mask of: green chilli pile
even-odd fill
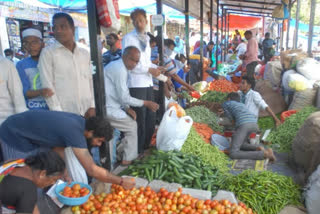
[[[259,214],[277,214],[287,205],[301,205],[301,196],[300,187],[294,183],[290,177],[285,176],[275,173],[268,171],[259,172],[251,170],[247,170],[236,176],[229,177],[224,185],[224,189],[234,192],[238,200],[242,201],[250,207]]]
[[[311,114],[316,111],[317,111],[317,108],[310,106],[311,107],[306,107],[301,110],[295,114],[294,114],[287,118],[286,119],[283,124],[282,124],[268,135],[267,140],[268,142],[272,142],[273,145],[278,145],[279,147],[278,151],[281,152],[287,152],[291,151],[291,149],[292,143],[296,135],[300,128],[304,123],[305,121],[309,116]]]
[[[199,157],[184,153],[176,151],[171,151],[167,152],[159,150],[153,150],[150,156],[148,156],[141,160],[136,161],[126,169],[120,173],[120,176],[125,175],[137,176],[148,179],[149,182],[155,179],[162,180],[168,182],[173,182],[178,183],[187,188],[193,188],[211,191],[215,195],[219,188],[225,180],[225,176],[216,169],[204,163]]]
[[[229,158],[216,147],[206,143],[203,140],[193,127],[192,127],[189,134],[187,139],[182,147],[181,152],[194,155],[200,158],[204,163],[209,165],[217,169],[222,172],[227,172],[231,169],[227,168],[230,163]]]
[[[258,125],[260,129],[260,130],[264,130],[264,131],[269,129],[273,129],[275,127],[275,123],[273,118],[270,116],[265,116],[267,117],[262,117],[258,119]],[[276,115],[280,120],[280,114],[279,114],[277,115]]]
[[[219,119],[215,114],[205,107],[203,106],[196,106],[186,109],[186,114],[190,116],[193,120],[195,122],[199,123],[203,123],[208,124],[213,131],[218,132],[223,132],[223,127],[218,124]]]
[[[221,103],[225,102],[227,98],[228,93],[221,92],[215,91],[209,91],[205,93],[200,99],[201,100],[210,102]]]

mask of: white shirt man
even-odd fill
[[[110,124],[115,128],[123,132],[125,136],[123,140],[124,146],[124,151],[122,164],[127,165],[138,156],[138,135],[137,130],[136,113],[129,107],[140,107],[145,106],[152,111],[158,110],[158,105],[150,101],[146,101],[132,97],[130,95],[127,83],[129,70],[131,72],[139,61],[140,53],[136,47],[130,46],[125,49],[124,50],[122,58],[108,64],[104,69],[106,99],[107,115]]]
[[[56,43],[42,50],[38,66],[42,87],[52,89],[54,93],[53,97],[45,98],[50,110],[63,111],[84,115],[88,109],[95,106],[94,102],[94,98],[92,77],[90,57],[88,52],[84,49],[81,48],[76,45],[73,52],[72,52],[56,40]]]
[[[244,55],[247,50],[247,44],[244,42],[242,42],[237,46],[236,51],[238,51],[237,56],[238,58],[240,55]]]
[[[9,116],[14,114],[23,112],[28,110],[26,106],[25,100],[24,98],[22,84],[19,77],[18,73],[13,63],[9,60],[4,58],[5,57],[0,56],[0,65],[1,69],[0,76],[0,125]]]

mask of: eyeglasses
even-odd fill
[[[26,46],[27,47],[41,44],[42,41],[40,40],[36,41],[34,41],[28,42],[24,41],[26,42],[23,42],[23,46]]]

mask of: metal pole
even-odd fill
[[[293,48],[296,49],[297,49],[298,45],[298,41],[299,27],[299,18],[300,14],[301,0],[297,0],[296,16],[295,31],[294,37]]]
[[[209,21],[210,25],[210,41],[213,41],[213,28],[212,30],[213,26],[213,0],[210,0],[210,15],[209,19],[210,17],[210,23]],[[210,56],[211,58],[211,53]]]
[[[280,45],[280,50],[281,52],[284,46],[283,43],[284,45],[284,40],[283,42],[284,38],[284,27],[285,21],[284,20],[282,21],[281,30]]]
[[[95,100],[96,111],[96,115],[103,118],[106,118],[106,105],[105,94],[104,79],[102,63],[102,57],[101,52],[98,48],[98,34],[100,34],[100,31],[97,17],[96,6],[95,1],[87,0],[88,20],[89,33],[90,43],[90,50],[91,58],[93,65],[96,69],[93,75],[94,94]],[[109,170],[111,169],[110,152],[109,144],[106,143],[99,147],[100,158],[103,167]]]
[[[200,70],[200,79],[202,82],[203,74],[203,0],[200,0],[200,66],[199,64]]]
[[[292,1],[290,0],[289,3],[288,8],[289,6],[288,11],[289,9],[289,14],[287,29],[286,44],[286,50],[288,50],[289,46],[290,31],[290,27],[291,13],[292,5]]]
[[[216,40],[216,45],[215,43],[216,49],[215,55],[216,61],[216,71],[218,67],[218,48],[219,32],[219,5],[220,1],[218,0],[217,1],[217,25],[216,30],[217,28],[216,35],[217,33]]]
[[[309,57],[312,57],[312,47],[313,35],[314,29],[313,31],[314,26],[315,12],[316,7],[316,3],[317,1],[315,0],[311,0],[311,7],[310,16],[309,27],[308,44],[308,53]]]
[[[189,37],[189,0],[185,0],[185,37],[186,51],[186,55],[188,61],[189,59],[190,50]]]
[[[164,65],[163,54],[163,48],[164,44],[163,37],[163,26],[158,26],[156,27],[157,31],[158,43],[159,61],[159,65],[162,66]],[[159,109],[161,116],[161,118],[165,111],[165,106],[164,87],[164,83],[161,81],[159,81],[159,101],[158,99],[160,109]],[[163,10],[162,9],[162,0],[156,0],[157,14],[162,14]]]
[[[220,39],[221,37],[220,42],[220,48],[221,46],[221,45],[223,41],[223,34],[224,30],[223,32],[224,25],[223,27],[224,19],[224,7],[222,4],[222,8],[221,23],[221,35]],[[223,49],[221,49],[221,61],[223,61]]]
[[[224,61],[226,60],[227,48],[227,34],[226,36],[227,32],[227,12],[225,9],[224,14],[225,16],[224,21],[225,19],[224,26],[224,38],[225,36],[224,41],[224,53],[225,53],[224,57]]]
[[[230,28],[229,30],[230,24],[230,13],[227,13],[228,20],[227,25],[227,35],[228,39],[227,42],[227,46],[229,46],[229,45],[230,37],[229,39],[230,33]]]

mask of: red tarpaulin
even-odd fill
[[[238,15],[229,15],[229,27],[230,31],[237,29],[241,30],[248,30],[256,27],[257,25],[262,19],[259,17],[244,16]],[[219,23],[219,27],[221,30],[221,19]]]

